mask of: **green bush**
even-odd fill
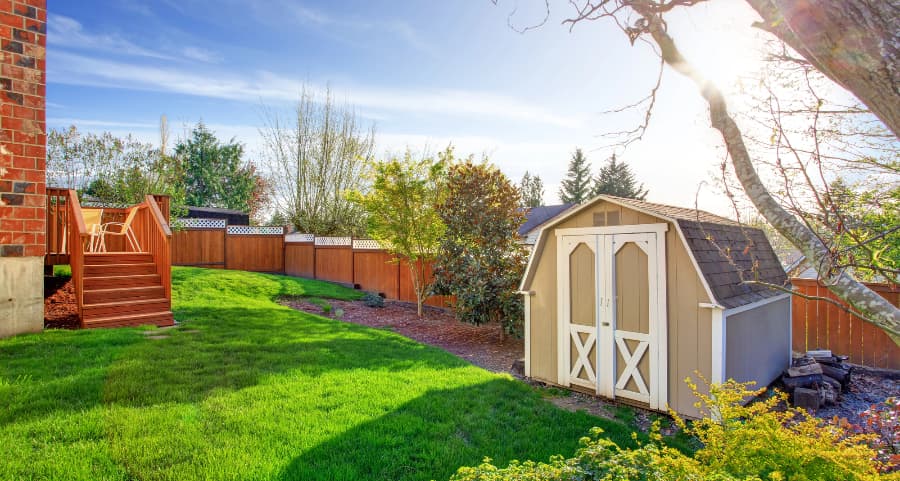
[[[376,308],[380,308],[384,307],[384,298],[379,295],[375,293],[368,292],[362,299],[362,301],[366,306]]]
[[[664,444],[656,424],[650,442],[635,449],[623,449],[611,441],[600,437],[602,430],[595,429],[590,437],[581,438],[582,447],[572,458],[554,457],[547,462],[513,462],[506,468],[497,468],[487,459],[479,466],[461,468],[451,479],[457,481],[544,480],[631,480],[686,481],[690,480],[799,481],[840,481],[890,479],[880,475],[876,453],[867,445],[868,437],[856,435],[812,417],[802,409],[778,409],[785,399],[782,393],[745,406],[743,400],[760,394],[765,390],[749,391],[750,385],[729,381],[721,385],[711,385],[709,396],[697,393],[696,385],[690,384],[699,399],[698,406],[707,416],[690,424],[673,414],[675,422],[701,443],[701,447],[692,457]]]

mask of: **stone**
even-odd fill
[[[821,365],[817,363],[813,363],[811,364],[794,367],[788,369],[787,372],[788,377],[799,377],[803,376],[819,374],[823,374],[823,371]]]
[[[803,388],[798,388],[793,391],[794,406],[803,408],[809,411],[813,411],[818,410],[821,405],[822,398],[818,390]]]
[[[525,373],[525,360],[524,358],[518,359],[514,361],[511,367],[512,374],[524,377]]]

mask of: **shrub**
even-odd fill
[[[366,306],[374,308],[380,308],[384,307],[384,298],[379,295],[375,293],[368,292],[362,299],[362,301]]]
[[[849,423],[844,419],[833,421],[851,432],[857,434],[867,434],[871,436],[869,445],[877,452],[878,460],[882,463],[881,468],[883,472],[900,471],[900,397],[890,397],[881,404],[872,406],[860,414],[862,421],[861,425],[854,425]]]
[[[648,480],[671,481],[680,480],[757,481],[866,480],[881,479],[878,470],[880,463],[874,460],[876,453],[865,444],[871,437],[852,434],[839,427],[822,422],[800,409],[777,409],[786,396],[778,394],[745,406],[741,402],[764,391],[750,391],[747,384],[729,381],[721,385],[711,385],[709,395],[699,394],[695,385],[690,385],[700,400],[697,404],[707,416],[690,424],[675,415],[675,422],[698,440],[702,446],[692,457],[665,445],[656,422],[651,435],[651,442],[634,449],[623,449],[610,440],[602,438],[602,430],[594,429],[589,437],[581,438],[582,445],[573,458],[553,457],[547,463],[530,461],[522,463],[513,460],[507,468],[497,468],[488,458],[479,466],[461,468],[451,479],[460,481],[541,480]]]

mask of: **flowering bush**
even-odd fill
[[[784,399],[784,394],[776,394],[764,400],[744,405],[743,400],[760,394],[765,390],[751,391],[748,384],[729,381],[721,385],[710,385],[710,395],[703,395],[687,380],[699,399],[698,406],[707,416],[690,424],[673,413],[676,423],[699,440],[702,446],[692,457],[665,445],[656,425],[651,433],[651,442],[641,445],[636,449],[622,449],[613,442],[601,437],[603,430],[596,429],[581,441],[582,446],[573,458],[553,457],[546,463],[529,461],[522,463],[513,460],[507,468],[497,468],[488,458],[479,466],[461,468],[452,479],[456,481],[544,480],[566,480],[689,481],[693,480],[794,481],[830,480],[841,481],[886,479],[879,474],[880,462],[875,459],[876,454],[867,443],[872,436],[849,433],[841,427],[825,423],[811,416],[802,409],[777,409]]]
[[[879,405],[873,405],[867,410],[861,413],[862,423],[858,425],[854,425],[842,420],[834,420],[849,432],[857,434],[866,434],[870,435],[869,445],[875,450],[883,472],[891,472],[900,471],[900,397],[890,397]]]

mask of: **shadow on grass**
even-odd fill
[[[497,465],[504,465],[513,459],[529,459],[546,461],[553,454],[572,455],[578,446],[578,440],[596,426],[604,428],[607,435],[621,446],[634,446],[630,431],[618,423],[593,417],[581,412],[573,413],[557,409],[523,384],[509,379],[498,379],[464,388],[432,391],[373,421],[363,424],[311,449],[293,460],[281,473],[282,480],[412,480],[447,479],[461,466],[479,464],[485,456],[492,458]]]

